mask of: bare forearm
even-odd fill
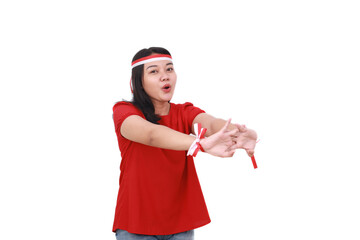
[[[137,142],[142,144],[166,149],[177,150],[188,150],[191,145],[195,139],[195,137],[174,130],[165,126],[155,124],[151,123],[144,119],[139,116],[133,115],[125,119],[121,127],[120,132],[122,136],[131,141]]]
[[[209,136],[217,132],[221,129],[223,128],[226,123],[226,121],[222,119],[218,118],[214,118],[211,122],[210,128],[209,131]],[[228,127],[228,131],[229,130],[237,129],[237,127],[233,124],[230,123]]]
[[[161,148],[181,151],[182,150],[188,150],[191,145],[194,141],[196,137],[179,132],[164,126],[158,125],[150,132],[149,144],[148,145]]]

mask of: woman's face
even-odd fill
[[[156,61],[144,64],[143,87],[145,91],[150,97],[153,103],[156,102],[167,102],[171,100],[174,93],[177,77],[172,62],[168,60],[159,60],[161,61]]]

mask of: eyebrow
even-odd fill
[[[146,68],[147,69],[151,67],[156,67],[159,65],[151,65]],[[170,65],[174,65],[172,64],[174,63],[170,62],[166,64],[166,66]]]

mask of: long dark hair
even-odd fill
[[[145,91],[143,87],[143,83],[144,65],[140,65],[133,68],[132,71],[132,77],[131,79],[133,91],[133,98],[131,102],[132,104],[141,110],[147,120],[153,123],[158,124],[157,122],[162,118],[155,114],[155,109],[153,104],[149,96]],[[169,51],[163,48],[157,47],[151,47],[147,49],[143,49],[136,53],[132,60],[133,61],[137,60],[144,57],[149,56],[154,53],[159,54],[166,54],[171,55]]]

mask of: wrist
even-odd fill
[[[199,150],[204,151],[204,149],[201,144],[200,142],[204,137],[207,129],[205,128],[201,128],[201,124],[199,123],[195,123],[194,126],[194,130],[196,137],[196,138],[192,144],[191,145],[188,151],[187,156],[191,156],[196,157],[197,154]]]
[[[199,144],[200,149],[202,152],[206,152],[205,151],[202,145],[203,144],[203,140],[205,139],[200,139]]]

